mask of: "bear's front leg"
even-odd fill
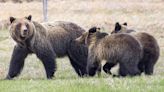
[[[117,64],[115,63],[110,63],[110,61],[108,61],[103,67],[104,72],[108,74],[112,74],[110,70],[112,69],[110,68],[112,68]]]
[[[48,79],[52,79],[53,76],[55,71],[56,71],[56,66],[55,57],[55,53],[53,52],[54,51],[49,48],[47,48],[43,49],[37,50],[36,54],[37,56],[42,62],[44,66],[46,73]]]
[[[14,47],[14,48],[11,59],[10,64],[9,71],[7,76],[6,79],[11,79],[15,77],[16,76],[18,76],[23,68],[25,59],[27,56],[29,52],[28,51],[26,48],[23,48],[17,45]]]

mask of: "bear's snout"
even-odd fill
[[[29,30],[25,29],[24,32],[27,32]]]
[[[25,29],[21,32],[21,35],[22,37],[26,37],[28,35],[28,31],[29,30]]]
[[[24,31],[23,29],[23,34],[25,37],[28,33],[28,30],[26,29]]]

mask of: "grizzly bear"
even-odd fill
[[[147,75],[152,75],[154,70],[154,66],[156,63],[158,59],[160,54],[159,51],[159,46],[155,38],[151,35],[147,33],[143,32],[137,32],[131,29],[128,29],[127,27],[127,23],[122,24],[122,25],[117,22],[115,25],[115,28],[113,32],[112,31],[112,35],[114,33],[128,33],[130,34],[138,40],[141,44],[143,48],[143,57],[140,61],[138,66],[141,72],[143,72]]]
[[[119,63],[120,68],[119,69],[119,76],[127,76],[127,75],[131,76],[140,75],[140,70],[139,72],[138,65],[139,61],[142,57],[142,48],[140,44],[135,38],[130,35],[126,34],[121,34],[107,35],[104,37],[100,31],[98,31],[99,29],[95,27],[92,28],[88,30],[90,31],[83,33],[83,35],[77,38],[76,41],[79,43],[84,44],[88,46],[88,53],[87,68],[87,72],[89,76],[94,76],[96,72],[97,70],[98,72],[100,65],[101,67],[102,60],[106,60],[106,64],[109,64],[108,67],[111,68],[109,65],[113,64],[114,65],[118,63]]]
[[[11,37],[15,40],[17,44],[14,48],[10,63],[9,71],[7,76],[6,79],[11,79],[20,74],[21,70],[23,69],[25,58],[30,54],[34,53],[42,62],[45,68],[46,74],[48,79],[50,79],[53,77],[54,73],[56,70],[56,63],[55,61],[56,57],[61,57],[68,56],[73,67],[79,76],[83,76],[86,75],[87,54],[88,50],[86,46],[84,45],[80,45],[75,41],[75,38],[79,37],[85,30],[83,29],[79,26],[73,23],[60,21],[53,23],[44,23],[43,25],[34,21],[32,21],[32,16],[30,15],[27,17],[22,18],[18,18],[10,17],[10,20],[11,24],[10,31]]]
[[[113,67],[116,65],[115,63],[112,63],[111,62],[109,63],[109,62],[107,62],[104,64],[103,69],[105,73],[107,73],[107,74],[111,74],[111,71],[110,71],[112,67]],[[84,45],[87,45],[85,44],[85,37],[86,37],[87,33],[84,33],[82,36],[76,39],[77,42]],[[108,35],[108,33],[103,32],[99,33],[99,39],[101,39]],[[101,72],[101,66],[99,66],[99,69],[97,70],[98,76],[100,75]],[[96,27],[93,27],[94,30],[96,30]],[[100,28],[97,28],[98,29],[100,30]],[[94,28],[95,28],[95,29]]]

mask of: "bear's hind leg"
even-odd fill
[[[84,45],[78,44],[77,42],[73,41],[71,41],[71,43],[69,47],[68,46],[69,50],[68,48],[67,54],[69,58],[71,64],[76,72],[80,77],[85,77],[83,76],[87,75],[87,73],[86,68],[87,64],[88,50],[87,52],[88,48]]]
[[[130,76],[134,76],[142,74],[141,73],[138,68],[138,64],[134,62],[123,62],[125,63],[120,63],[119,74],[119,75],[124,77],[125,76],[129,75]]]
[[[53,75],[54,77],[54,72],[56,71],[56,67],[55,56],[55,52],[54,54],[52,50],[46,50],[43,52],[40,51],[40,53],[36,53],[38,58],[41,60],[44,66],[46,73],[48,79],[52,79]]]
[[[138,65],[138,67],[141,73],[145,71],[145,62],[144,61],[140,61]]]
[[[70,62],[76,72],[80,77],[84,77],[87,73],[86,72],[86,63],[84,66],[83,63],[81,61],[75,60],[76,59],[70,56],[72,55],[68,55]]]
[[[6,79],[11,79],[15,77],[16,76],[18,76],[23,68],[24,64],[24,61],[28,54],[28,50],[19,46],[15,46],[13,52],[10,63],[9,71],[7,76]]]

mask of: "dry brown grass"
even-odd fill
[[[43,0],[0,0],[1,4],[2,3],[10,2],[17,3],[30,2],[37,1],[41,2]]]
[[[164,11],[164,4],[163,0],[112,0],[114,1],[108,0],[53,0],[55,1],[50,0],[48,3],[48,17],[49,21],[56,21],[58,20],[75,22],[76,23],[87,29],[92,26],[96,25],[101,26],[103,26],[109,29],[113,29],[113,24],[117,21],[124,22],[128,22],[129,26],[140,31],[145,31],[150,33],[156,36],[160,40],[164,37],[162,33],[164,28],[164,15],[163,17]],[[42,8],[42,3],[40,2],[34,2],[30,3],[17,4],[11,3],[0,3],[1,8],[0,15],[0,20],[7,19],[10,17],[8,16],[23,17],[32,14],[33,16],[33,20],[39,21],[41,22],[43,21]]]

